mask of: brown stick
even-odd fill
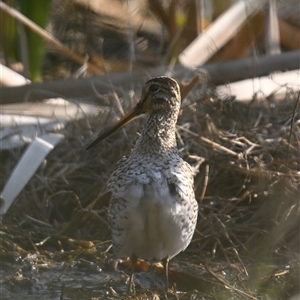
[[[168,71],[167,66],[163,66],[150,69],[134,71],[129,76],[128,72],[118,73],[112,73],[98,77],[74,79],[59,80],[33,84],[10,88],[2,88],[1,93],[1,104],[8,104],[29,101],[33,102],[55,97],[78,98],[83,98],[91,95],[95,95],[95,89],[98,93],[105,94],[114,91],[122,93],[126,90],[141,85],[152,77],[156,76],[160,76]],[[299,51],[292,51],[276,55],[253,58],[249,58],[221,63],[214,63],[205,65],[202,67],[210,76],[210,83],[217,84],[222,84],[253,77],[266,75],[273,71],[282,70],[294,70],[300,67],[300,56]],[[178,64],[174,69],[173,77],[179,79],[185,76],[188,70]],[[193,73],[195,77],[198,71]]]
[[[40,27],[32,21],[16,10],[2,2],[0,2],[0,9],[2,10],[28,27],[35,32],[40,36],[47,41],[51,43],[64,54],[72,59],[82,65],[87,64],[87,68],[93,73],[96,75],[101,73],[99,69],[97,67],[90,63],[86,63],[86,62],[85,59],[71,51],[58,40],[45,30]]]
[[[180,83],[181,99],[182,102],[185,98],[189,93],[189,92],[193,90],[193,89],[197,84],[200,80],[200,78],[199,76],[195,76],[189,83]]]
[[[279,23],[280,39],[282,45],[287,48],[293,50],[300,49],[300,31],[299,27],[294,26],[290,24],[285,21],[279,19]]]

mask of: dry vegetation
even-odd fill
[[[264,299],[266,294],[272,299],[287,299],[299,290],[299,198],[300,166],[299,143],[300,131],[299,94],[290,93],[283,102],[267,99],[263,102],[253,101],[248,104],[238,102],[233,99],[218,99],[212,91],[196,89],[184,103],[178,126],[178,145],[183,157],[193,165],[197,174],[195,178],[196,197],[200,204],[199,221],[193,241],[186,252],[177,259],[179,264],[186,261],[189,267],[186,273],[170,274],[179,290],[199,290],[176,295],[181,299],[192,299],[203,296],[207,299],[218,297],[225,299]],[[106,251],[110,243],[110,234],[106,219],[109,196],[105,191],[105,185],[117,160],[129,152],[145,119],[137,120],[126,128],[126,133],[120,131],[88,152],[83,149],[92,140],[92,132],[111,123],[116,114],[115,108],[101,110],[99,117],[71,122],[64,131],[66,138],[50,155],[4,218],[1,228],[1,255],[4,262],[17,256],[24,257],[34,253],[50,266],[52,261],[77,261],[83,257],[90,261],[98,262],[102,266],[108,265],[112,254]],[[2,185],[19,158],[21,152],[2,152]],[[137,287],[138,299],[156,299],[154,293]],[[121,282],[110,282],[105,288],[118,286]]]
[[[167,299],[291,299],[300,292],[299,278],[300,244],[299,228],[300,148],[300,93],[292,90],[281,100],[268,97],[262,101],[254,100],[250,103],[241,103],[232,98],[220,99],[211,88],[198,85],[184,102],[177,129],[178,145],[183,158],[193,166],[195,171],[195,190],[200,209],[197,228],[192,242],[186,251],[171,261],[169,278],[175,284]],[[41,295],[38,285],[43,270],[57,275],[54,280],[46,280],[42,292],[58,288],[59,296],[55,299],[130,299],[125,293],[128,267],[128,261],[118,261],[118,266],[110,248],[110,231],[106,219],[110,195],[105,192],[105,185],[117,161],[130,151],[145,119],[140,118],[87,152],[85,148],[97,134],[120,115],[120,105],[101,106],[98,116],[70,122],[63,131],[65,138],[49,155],[6,214],[0,227],[0,273],[5,279],[1,279],[1,294],[7,289],[15,293],[27,289],[31,295]],[[75,0],[55,1],[52,7],[49,28],[53,35],[84,59],[98,68],[96,74],[142,69],[147,74],[148,66],[165,65],[178,59],[178,55],[194,40],[205,21],[199,20],[194,1],[150,1],[146,11],[140,11],[128,24],[124,20],[124,2],[116,1],[114,11],[109,11],[107,3],[95,6],[98,1]],[[265,22],[265,11],[259,11],[249,19],[233,40],[214,54],[210,61],[224,61],[243,57],[261,51]],[[44,79],[78,77],[89,75],[89,65],[75,64],[49,42],[44,63]],[[287,9],[280,11],[279,27],[282,47],[290,50],[299,49],[299,8],[290,4]],[[157,266],[153,272],[137,272],[136,299],[165,299],[160,278],[161,267]],[[0,180],[2,189],[25,149],[1,151]],[[132,101],[123,79],[118,85],[105,84],[116,92],[110,99],[116,99],[116,93],[123,90],[123,105],[127,111]],[[78,287],[73,276],[68,283],[60,280],[75,269],[83,270],[77,277],[84,289]],[[147,262],[139,262],[137,271],[150,271]],[[100,282],[93,278],[96,268],[103,276]],[[94,285],[85,284],[85,276],[91,277]],[[23,102],[29,93],[20,93]],[[104,104],[105,97],[101,94],[94,97],[102,98]],[[140,75],[133,80],[140,83]],[[7,278],[13,269],[15,274]],[[224,81],[229,81],[227,72]]]

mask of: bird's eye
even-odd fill
[[[149,87],[149,91],[152,92],[157,92],[159,90],[159,86],[155,84],[153,84]]]

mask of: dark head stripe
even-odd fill
[[[150,84],[151,83],[158,83],[166,85],[164,84],[168,83],[171,86],[176,86],[176,81],[173,79],[169,77],[163,76],[159,77],[156,77],[152,79],[147,82],[146,81],[146,85]]]
[[[157,77],[152,79],[147,82],[146,83],[147,86],[153,83],[154,84],[158,84],[162,90],[163,90],[169,93],[174,97],[178,97],[177,96],[176,92],[174,92],[174,88],[176,88],[177,92],[180,92],[177,87],[179,87],[178,86],[177,82],[173,79],[169,77],[163,76],[159,77]]]

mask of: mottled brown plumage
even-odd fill
[[[135,146],[130,155],[120,160],[108,183],[108,189],[112,194],[109,212],[109,221],[112,231],[113,249],[117,256],[124,257],[130,256],[132,260],[132,272],[129,289],[131,289],[134,268],[137,258],[152,260],[162,260],[165,268],[166,284],[168,290],[168,261],[188,246],[192,238],[196,224],[198,212],[198,205],[195,199],[193,187],[193,173],[190,165],[180,157],[176,143],[175,129],[181,102],[179,86],[176,81],[168,77],[157,77],[147,82],[143,89],[141,99],[137,106],[123,118],[99,137],[90,147],[129,122],[136,116],[143,113],[149,114],[149,118]]]

